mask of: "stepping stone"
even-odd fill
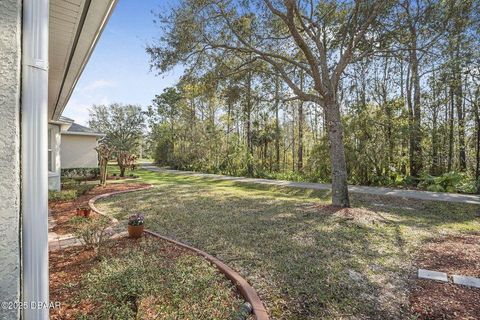
[[[478,278],[466,276],[453,275],[453,281],[454,283],[471,287],[480,288],[480,279]]]
[[[448,278],[446,273],[442,272],[433,271],[424,269],[419,269],[418,272],[418,278],[434,280],[445,282],[448,282]]]

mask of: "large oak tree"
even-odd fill
[[[383,36],[387,30],[384,26],[380,27],[379,20],[390,10],[391,2],[387,0],[345,1],[323,0],[319,1],[271,0],[232,1],[226,0],[184,0],[166,15],[159,15],[160,26],[164,29],[158,41],[147,48],[147,52],[151,55],[151,65],[160,72],[164,72],[179,64],[195,68],[206,56],[227,57],[235,57],[246,63],[260,60],[269,64],[275,72],[290,88],[293,99],[316,103],[322,107],[325,115],[330,146],[330,156],[332,171],[332,201],[335,206],[349,206],[349,200],[347,184],[347,171],[343,141],[343,132],[339,99],[339,90],[343,73],[348,65],[365,57],[381,47]],[[301,72],[309,86],[302,86],[296,75]]]

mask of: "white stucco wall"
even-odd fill
[[[61,140],[60,125],[50,123],[48,127],[51,134],[52,135],[47,138],[51,140],[50,141],[52,150],[52,156],[53,168],[49,168],[48,179],[48,186],[49,190],[60,190],[61,182],[60,178],[61,174],[61,157],[60,153],[61,145]]]
[[[98,167],[98,158],[96,150],[94,149],[97,145],[97,137],[93,136],[79,135],[62,134],[61,139],[61,144],[60,153],[62,168],[93,168]]]
[[[20,297],[20,205],[20,122],[20,96],[21,20],[21,0],[1,0],[0,5],[0,258],[0,301],[18,301]],[[15,309],[7,310],[0,308],[0,319],[19,319],[19,311]]]

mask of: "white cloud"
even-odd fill
[[[106,87],[111,87],[115,85],[116,84],[112,81],[103,79],[97,79],[99,80],[95,80],[86,85],[81,88],[82,91],[91,91],[99,89]]]
[[[110,99],[106,96],[99,98],[96,102],[92,101],[91,102],[87,101],[80,101],[75,98],[71,98],[62,114],[63,115],[70,118],[75,120],[76,123],[83,125],[88,125],[89,115],[89,111],[93,104],[102,104],[106,105],[110,104]]]

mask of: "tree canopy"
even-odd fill
[[[121,171],[121,176],[124,176],[126,165],[127,167],[128,159],[131,155],[138,153],[144,131],[145,123],[145,118],[140,106],[132,105],[125,105],[114,103],[109,105],[95,105],[91,108],[90,113],[89,126],[106,135],[103,141],[108,146],[113,148]]]
[[[392,1],[296,1],[292,0],[278,1],[261,0],[239,1],[184,0],[166,13],[159,14],[156,20],[162,29],[162,35],[147,47],[152,67],[161,74],[180,64],[185,67],[185,75],[177,86],[163,92],[161,100],[175,91],[175,104],[169,104],[155,99],[154,106],[163,117],[157,118],[152,135],[157,142],[157,158],[183,168],[255,176],[287,176],[291,178],[333,182],[332,197],[334,205],[349,206],[347,183],[378,184],[415,184],[455,170],[471,181],[478,180],[479,174],[479,38],[479,4],[477,0],[459,1],[412,0]],[[164,148],[167,135],[175,149]],[[159,157],[168,150],[169,157]],[[164,111],[172,106],[176,110]]]

